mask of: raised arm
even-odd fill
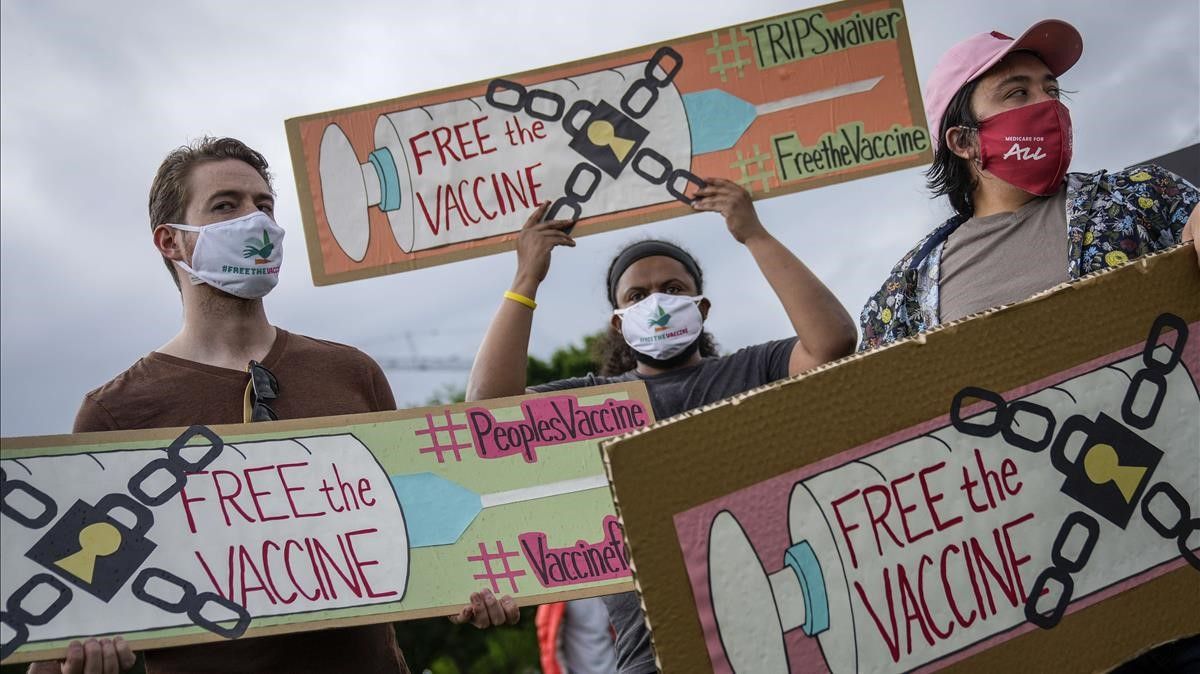
[[[504,296],[479,348],[468,380],[466,399],[470,401],[525,394],[528,348],[534,309],[524,302],[534,303],[539,286],[548,274],[552,249],[557,246],[575,246],[575,241],[564,231],[572,225],[571,221],[540,221],[550,204],[546,203],[538,207],[531,215],[520,232],[517,243],[517,268],[508,296]]]
[[[731,235],[749,249],[759,268],[783,306],[798,339],[790,357],[789,373],[795,375],[853,352],[857,334],[854,321],[827,287],[789,250],[765,229],[757,216],[750,194],[736,183],[721,178],[705,178],[710,185],[696,192],[697,198],[693,205],[697,210],[719,212],[724,216]]]

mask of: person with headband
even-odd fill
[[[615,382],[644,381],[657,419],[663,419],[814,368],[852,353],[856,336],[853,320],[825,285],[790,251],[762,226],[747,190],[727,180],[706,177],[708,185],[697,192],[694,209],[721,213],[734,240],[746,247],[777,296],[795,331],[795,336],[742,349],[732,354],[718,357],[712,337],[702,327],[713,305],[703,294],[705,278],[697,261],[679,246],[663,241],[640,241],[627,246],[614,258],[607,275],[607,298],[610,305],[608,346],[600,374],[557,381],[528,389],[537,392],[585,387]],[[479,348],[467,386],[468,401],[525,394],[528,346],[537,291],[548,272],[554,247],[575,245],[566,230],[574,223],[567,221],[541,222],[548,205],[544,203],[532,214],[518,237],[516,274]],[[617,637],[618,671],[626,674],[656,671],[649,633],[634,592],[604,597]]]
[[[1058,79],[1078,61],[1083,50],[1081,34],[1067,22],[1044,19],[1015,39],[998,32],[979,33],[953,46],[936,65],[925,89],[926,112],[936,154],[926,177],[935,196],[947,196],[955,213],[904,256],[861,312],[861,350],[881,346],[998,305],[1014,303],[1056,285],[1189,240],[1197,228],[1199,191],[1185,180],[1157,166],[1147,165],[1116,172],[1068,173],[1073,153],[1072,123]]]

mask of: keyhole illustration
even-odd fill
[[[1096,484],[1101,485],[1111,481],[1115,483],[1127,502],[1131,502],[1147,470],[1145,467],[1129,466],[1120,466],[1118,454],[1111,445],[1099,443],[1089,448],[1088,452],[1084,459],[1084,468],[1089,479]]]
[[[605,120],[598,120],[589,124],[587,132],[589,140],[598,147],[609,147],[614,153],[619,161],[623,162],[625,158],[635,145],[635,141],[616,136],[613,124]]]
[[[106,522],[97,522],[84,527],[77,538],[82,549],[56,562],[56,565],[89,584],[93,582],[93,576],[97,559],[115,553],[120,546],[122,535],[116,527]]]

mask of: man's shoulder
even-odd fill
[[[288,357],[335,358],[343,361],[355,361],[372,366],[378,365],[374,359],[359,349],[353,346],[333,341],[307,336],[289,331]]]
[[[144,356],[123,371],[99,386],[85,394],[85,398],[97,401],[111,400],[125,398],[132,392],[156,386],[158,380],[162,375],[156,362],[148,356]]]
[[[165,381],[170,375],[169,370],[150,356],[143,356],[128,368],[84,395],[74,423],[73,432],[108,430],[117,430],[125,426],[116,418],[121,415],[120,410],[152,408],[161,396]]]

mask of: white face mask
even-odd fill
[[[179,260],[175,263],[190,274],[190,280],[193,285],[204,283],[230,294],[246,299],[258,299],[270,292],[277,283],[283,255],[282,246],[284,232],[267,213],[257,211],[245,216],[204,226],[168,224],[171,228],[199,233],[193,252],[191,266]]]
[[[613,312],[622,318],[621,330],[626,341],[631,348],[655,360],[666,360],[682,352],[700,337],[703,327],[703,319],[698,305],[704,296],[691,296],[655,293],[624,309],[618,309]]]

